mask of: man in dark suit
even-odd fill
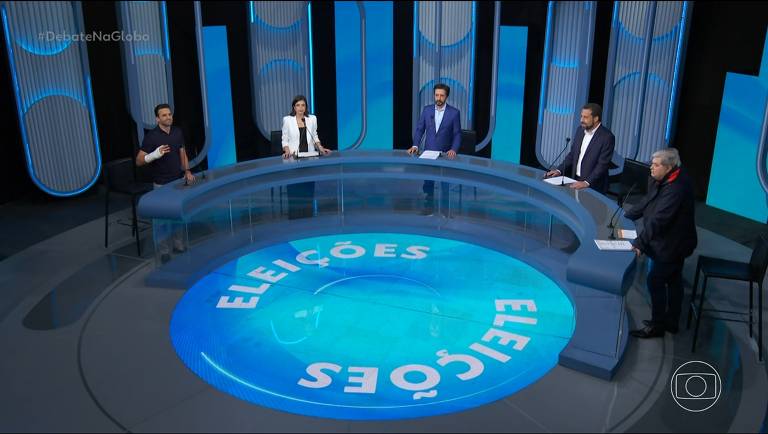
[[[651,296],[652,314],[651,320],[644,320],[645,328],[631,331],[631,335],[640,338],[662,337],[667,332],[676,333],[682,306],[683,292],[682,271],[685,258],[692,254],[697,244],[697,237],[694,212],[694,193],[691,179],[680,166],[680,158],[677,150],[672,147],[655,152],[652,156],[651,173],[653,180],[645,197],[625,214],[628,219],[636,220],[642,217],[642,224],[638,228],[638,237],[631,242],[637,256],[644,254],[651,258],[650,267],[647,277],[647,285]]]
[[[602,110],[600,105],[593,103],[587,103],[581,110],[580,127],[574,136],[574,143],[564,160],[558,168],[547,172],[546,177],[558,176],[562,174],[574,178],[577,182],[570,184],[570,188],[579,189],[590,187],[603,194],[607,189],[609,170],[615,146],[615,138],[611,131],[601,124]]]
[[[413,138],[413,146],[408,150],[409,154],[417,153],[421,140],[425,135],[425,150],[444,151],[449,159],[454,159],[461,143],[460,111],[446,103],[451,88],[447,85],[439,83],[434,86],[434,96],[435,104],[425,106],[417,123]],[[434,204],[434,181],[426,180],[423,186],[423,190],[426,195],[424,209],[424,214],[431,214]],[[442,203],[445,209],[448,204],[447,183],[440,183],[443,190]]]

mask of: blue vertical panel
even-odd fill
[[[547,24],[538,121],[536,151],[538,161],[546,168],[562,161],[565,155],[561,153],[565,144],[565,137],[572,137],[579,124],[580,108],[586,103],[589,86],[596,7],[595,2],[589,1],[570,2],[566,1],[550,1],[548,7]],[[560,154],[559,160],[553,161]]]
[[[679,72],[682,65],[682,51],[688,11],[686,2],[659,1],[655,13],[650,53],[648,57],[647,78],[639,143],[638,160],[648,161],[655,150],[670,146],[671,131],[674,124],[673,119],[675,112]]]
[[[210,146],[208,150],[208,169],[234,164],[236,159],[232,102],[226,26],[205,26],[203,30],[205,77],[209,119]]]
[[[86,45],[83,39],[83,22],[80,2],[12,2],[0,3],[0,9],[22,138],[28,171],[33,182],[46,193],[57,196],[69,196],[78,194],[90,188],[98,179],[101,168],[100,148],[95,116]]]
[[[362,25],[360,14],[356,2],[337,2],[334,7],[335,13],[335,25],[336,69],[338,149],[344,149],[352,147],[364,138],[363,129],[364,103],[363,98],[369,96],[362,91],[363,74],[361,29]]]
[[[497,160],[520,163],[520,156],[522,129],[522,116],[525,81],[525,77],[527,42],[527,27],[501,26],[499,40],[499,56],[497,102],[497,113],[502,114],[493,135],[491,158]]]
[[[392,149],[393,139],[393,11],[392,2],[365,1],[367,2],[335,2],[336,67],[338,130],[338,149]]]
[[[156,126],[154,107],[161,103],[169,103],[173,108],[172,76],[168,37],[167,12],[164,2],[148,1],[144,2],[120,1],[115,4],[117,5],[119,29],[127,34],[137,36],[121,41],[123,64],[127,85],[127,97],[129,104],[129,110],[137,126],[139,141],[143,138],[144,129],[150,129]]]
[[[610,45],[604,104],[604,122],[613,132],[616,137],[616,151],[624,157],[648,162],[653,151],[671,146],[670,140],[674,126],[679,85],[684,57],[691,2],[671,1],[653,2],[620,1],[615,3]]]
[[[414,90],[412,127],[414,127],[423,107],[434,103],[433,86],[439,82],[450,85],[451,91],[447,102],[461,111],[461,125],[463,129],[472,129],[474,124],[472,111],[474,84],[476,17],[476,2],[468,1],[416,1],[414,5],[414,51],[413,80]]]
[[[758,152],[765,149],[765,135],[768,99],[768,35],[767,35],[762,59],[760,76],[756,77],[735,73],[727,73],[711,170],[706,204],[764,223],[768,221],[767,191],[764,185],[768,184],[766,178],[761,181],[760,171],[765,175],[766,156]]]
[[[264,137],[270,138],[270,131],[281,129],[282,117],[290,112],[292,98],[299,94],[306,95],[311,113],[314,106],[313,93],[311,27],[311,7],[309,2],[291,1],[251,1],[248,9],[253,111],[255,123]],[[320,118],[320,130],[323,122]]]

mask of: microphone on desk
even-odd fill
[[[570,137],[566,137],[565,141],[565,145],[558,155],[553,160],[549,167],[545,173],[545,179],[546,177],[546,173],[549,173],[553,168],[553,167],[559,158],[568,147],[568,145],[570,141]],[[562,178],[563,174],[561,172],[561,186],[564,185],[564,178]]]
[[[628,191],[623,197],[619,197],[618,202],[618,206],[611,217],[607,226],[611,230],[610,239],[615,239],[614,230],[618,224],[620,217],[620,211],[623,210],[623,206],[626,201],[636,186],[638,182],[634,182]]]

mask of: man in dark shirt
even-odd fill
[[[647,284],[651,297],[652,319],[643,321],[645,328],[631,331],[631,335],[640,338],[662,337],[666,332],[677,333],[683,297],[683,284],[682,271],[685,258],[691,255],[696,248],[697,242],[694,207],[694,194],[692,182],[684,169],[680,167],[680,158],[677,150],[672,147],[655,152],[652,156],[651,175],[652,179],[647,196],[624,215],[635,221],[642,217],[642,223],[638,227],[638,237],[632,241],[634,251],[638,257],[643,253],[650,258],[650,269],[647,276]]]
[[[136,166],[142,166],[149,164],[151,169],[154,187],[159,188],[166,184],[178,179],[183,175],[188,183],[194,182],[195,178],[189,168],[189,163],[184,146],[184,139],[181,129],[172,126],[173,118],[169,104],[158,104],[154,110],[156,116],[157,126],[146,134],[136,158]],[[170,241],[172,241],[174,253],[183,253],[186,249],[181,228],[172,224],[155,222],[154,231],[154,237],[157,250],[161,255],[161,261],[165,264],[170,258]]]
[[[195,178],[189,169],[189,162],[184,147],[184,138],[180,129],[172,126],[173,118],[169,104],[158,104],[154,110],[156,116],[157,126],[146,134],[143,140],[142,145],[136,159],[136,166],[142,166],[146,164],[151,164],[153,179],[155,187],[161,186],[184,176],[189,183],[193,182]]]

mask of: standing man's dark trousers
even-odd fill
[[[681,313],[684,289],[683,291],[682,271],[684,259],[674,262],[663,262],[651,260],[650,266],[650,270],[647,276],[647,285],[651,296],[652,312],[652,322],[654,326],[663,326],[667,331],[676,332],[678,328],[678,324]]]
[[[435,181],[429,180],[425,180],[422,189],[426,196],[424,207],[431,212],[434,210]],[[441,198],[440,204],[442,213],[447,213],[449,202],[449,184],[446,182],[441,182],[440,190]]]

